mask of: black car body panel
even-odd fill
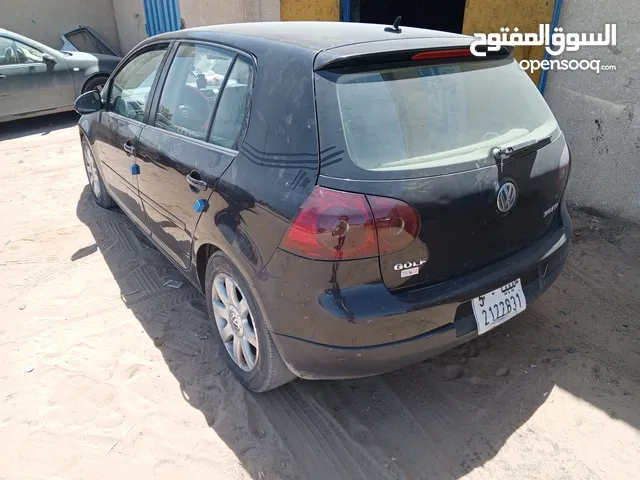
[[[385,283],[389,289],[408,288],[418,285],[436,284],[459,275],[477,270],[509,256],[536,242],[552,229],[561,225],[559,208],[554,208],[552,214],[545,213],[559,204],[564,186],[559,186],[557,176],[558,165],[564,145],[564,139],[560,136],[556,141],[540,150],[497,165],[452,174],[413,179],[384,181],[362,180],[349,180],[320,176],[318,184],[335,189],[398,198],[414,206],[422,218],[420,234],[414,243],[402,251],[381,257],[381,269]],[[501,215],[494,206],[498,190],[505,180],[513,180],[519,187],[519,200],[509,215]],[[419,261],[426,260],[419,274],[403,280],[393,267],[399,263]]]
[[[373,264],[368,268],[327,266],[323,274],[311,277],[305,273],[311,268],[302,260],[279,250],[268,269],[255,282],[268,312],[278,312],[269,318],[276,334],[274,338],[287,365],[301,378],[316,379],[356,378],[388,372],[429,358],[477,336],[477,328],[471,305],[472,299],[518,278],[522,280],[524,293],[529,305],[551,286],[562,270],[568,254],[572,224],[564,204],[561,213],[562,227],[548,234],[545,238],[519,253],[472,274],[460,276],[454,281],[401,293],[390,292],[381,281],[366,284],[359,282],[375,277]],[[292,292],[290,278],[304,278]],[[340,288],[331,288],[338,281]]]
[[[131,175],[131,164],[135,161],[124,149],[124,145],[128,142],[136,142],[144,128],[145,124],[104,111],[99,113],[99,118],[95,127],[95,145],[94,154],[98,156],[102,167],[101,171],[106,184],[110,186],[112,196],[135,223],[143,229],[146,233],[150,233],[141,199],[138,194],[138,178]]]
[[[256,83],[252,93],[251,115],[245,138],[236,157],[223,175],[210,201],[211,206],[201,219],[194,240],[194,252],[198,252],[203,245],[211,243],[227,253],[247,277],[251,278],[261,271],[274,253],[294,218],[316,182],[319,162],[315,108],[313,100],[312,56],[300,55],[300,47],[287,45],[282,46],[282,55],[269,56],[269,46],[259,43],[250,50],[257,59]]]
[[[571,221],[564,206],[561,213],[561,227],[547,234],[544,238],[518,253],[477,271],[440,284],[398,292],[389,291],[382,281],[376,259],[335,262],[316,262],[298,257],[278,249],[268,267],[254,280],[263,302],[271,304],[266,311],[278,311],[277,318],[269,318],[275,333],[324,345],[344,347],[366,347],[383,345],[411,338],[451,323],[460,304],[522,276],[523,283],[541,285],[541,281],[564,262],[570,242]]]
[[[137,142],[137,159],[140,169],[145,174],[139,176],[138,184],[140,195],[147,217],[148,226],[157,242],[186,270],[191,263],[191,241],[201,213],[194,210],[195,201],[202,200],[208,202],[221,176],[234,159],[236,152],[226,151],[197,140],[185,139],[172,133],[161,130],[155,127],[146,126]],[[185,177],[198,171],[198,178],[209,186],[204,189],[192,187],[185,182]]]
[[[82,117],[79,130],[89,141],[111,196],[197,288],[203,291],[207,256],[218,249],[226,254],[247,279],[284,361],[295,374],[308,378],[347,378],[384,372],[427,357],[476,335],[470,300],[519,277],[529,303],[551,285],[566,259],[572,224],[563,201],[564,184],[556,177],[565,142],[559,131],[547,142],[500,162],[489,156],[476,168],[448,167],[444,170],[385,172],[386,176],[355,168],[337,122],[333,132],[319,124],[332,120],[324,103],[332,93],[320,84],[317,77],[336,75],[334,66],[343,61],[357,66],[372,54],[456,48],[470,44],[470,37],[408,28],[401,34],[386,32],[383,26],[326,23],[291,22],[229,25],[182,30],[146,39],[127,55],[102,92],[105,109]],[[169,67],[178,48],[184,43],[213,46],[248,60],[256,71],[251,85],[248,123],[232,149],[157,127],[155,120]],[[329,261],[307,259],[280,248],[311,194],[317,187],[397,199],[410,204],[420,216],[421,228],[413,243],[399,252],[354,260]],[[140,117],[125,118],[107,108],[112,84],[120,69],[142,52],[163,45],[167,48]],[[506,179],[512,179],[520,187],[518,204],[505,216],[496,211],[496,194]],[[398,279],[395,265],[428,257],[419,275]],[[189,176],[204,183],[195,189]],[[224,83],[217,95],[224,94]]]
[[[380,257],[383,280],[390,290],[438,283],[484,267],[518,252],[541,238],[551,229],[559,225],[558,206],[565,188],[565,177],[558,179],[566,143],[555,122],[544,123],[552,116],[534,86],[509,56],[497,55],[489,61],[475,58],[436,60],[432,63],[420,62],[421,68],[402,63],[369,66],[363,63],[356,68],[323,71],[316,75],[320,147],[344,151],[341,161],[321,165],[318,184],[339,190],[393,198],[404,201],[416,209],[421,221],[420,231],[412,244],[400,251]],[[404,134],[404,150],[429,151],[430,141],[414,138],[403,122],[413,122],[436,137],[442,133],[453,136],[457,129],[487,129],[503,127],[503,119],[480,118],[474,122],[445,110],[457,106],[479,115],[487,112],[492,103],[511,102],[522,94],[512,83],[491,98],[467,98],[464,82],[482,82],[488,75],[503,75],[506,71],[528,89],[522,96],[534,94],[532,102],[520,99],[517,112],[507,107],[493,106],[493,116],[503,113],[514,116],[510,131],[495,133],[495,141],[490,137],[480,142],[484,147],[460,155],[461,161],[449,162],[438,159],[412,167],[409,159],[393,162],[388,169],[377,154],[383,148],[396,155],[395,147],[389,147],[398,136]],[[366,113],[387,127],[399,122],[398,133],[387,134],[366,124],[367,132],[342,122],[341,115],[348,115],[349,104],[336,93],[344,77],[347,86],[355,79],[364,78],[362,85],[391,84],[385,94],[393,99],[412,87],[405,84],[420,81],[422,75],[428,76],[420,85],[427,93],[413,89],[410,94],[413,102],[425,101],[423,105],[407,106],[405,99],[390,101],[382,107],[368,107]],[[492,147],[500,146],[500,137],[517,138],[519,123],[537,126],[541,136],[532,141],[530,146],[506,158],[498,158],[492,154]],[[507,182],[514,184],[517,191],[517,203],[507,214],[496,209],[497,192]],[[430,96],[428,86],[438,78],[444,78],[442,89],[449,88],[449,93]],[[405,263],[419,266],[419,273],[404,278],[397,266]],[[365,144],[354,135],[385,135],[385,144],[371,139]],[[376,99],[362,100],[383,103],[386,99],[377,86],[369,89]],[[461,69],[459,76],[470,80],[448,80],[457,69]],[[520,118],[530,111],[530,117],[540,118],[540,124]],[[494,87],[473,87],[482,94]],[[439,69],[447,69],[451,72],[432,74]],[[397,115],[391,108],[403,110]]]

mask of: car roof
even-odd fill
[[[7,35],[12,37],[16,37],[22,39],[29,39],[29,37],[25,37],[25,36],[13,31],[5,29],[0,27],[0,34]]]
[[[1,27],[0,28],[0,34],[2,34],[12,36],[19,36],[25,38],[27,38],[14,32]]]
[[[0,28],[0,35],[3,35],[9,37],[14,40],[36,48],[44,50],[48,53],[52,53],[54,52],[58,54],[61,52],[49,46],[35,40],[34,39],[6,29],[4,28]]]
[[[318,52],[343,46],[373,42],[380,42],[404,39],[435,39],[468,40],[468,36],[446,32],[409,27],[400,27],[401,33],[385,31],[390,25],[342,22],[304,21],[302,22],[269,22],[239,23],[199,27],[181,30],[164,34],[154,38],[172,39],[191,38],[199,37],[203,39],[218,40],[223,36],[234,36],[265,40],[272,43],[278,43],[294,45]]]

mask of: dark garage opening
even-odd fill
[[[365,23],[392,24],[398,16],[402,17],[401,25],[452,32],[453,33],[462,33],[465,4],[465,0],[351,0],[351,21]]]

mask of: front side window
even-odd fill
[[[18,41],[5,37],[0,37],[0,65],[30,64],[35,63],[43,63],[43,53],[40,51],[32,47]]]
[[[170,68],[162,91],[155,121],[156,127],[200,140],[205,140],[209,127],[212,115],[221,86],[235,54],[210,46],[195,44],[182,44],[177,51]]]
[[[226,84],[223,90],[214,120],[210,138],[211,143],[231,149],[237,149],[237,143],[246,129],[249,117],[251,88],[253,81],[254,70],[252,65],[242,58],[238,57],[230,73]]]
[[[130,60],[118,73],[114,78],[111,85],[107,109],[125,117],[139,121],[143,119],[146,105],[149,99],[151,89],[155,78],[158,73],[163,57],[167,50],[167,46],[161,46],[144,52]]]

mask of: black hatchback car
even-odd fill
[[[287,22],[226,25],[183,30],[146,39],[123,60],[100,93],[87,92],[76,101],[85,166],[97,204],[107,208],[118,205],[206,297],[209,313],[223,357],[248,389],[266,392],[294,378],[337,379],[375,375],[415,363],[483,334],[523,311],[554,282],[565,263],[572,227],[563,198],[570,170],[570,153],[561,130],[540,93],[506,49],[478,57],[470,53],[472,37],[419,29],[344,23]]]

